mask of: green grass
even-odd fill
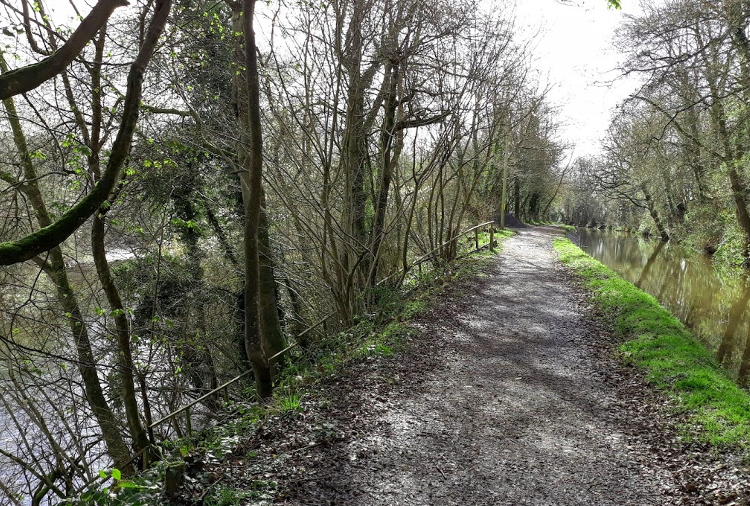
[[[575,226],[561,223],[551,223],[551,225],[559,227],[569,232],[576,232],[576,228]]]
[[[647,380],[668,394],[677,410],[687,416],[687,422],[683,427],[683,437],[721,447],[739,447],[750,451],[750,394],[738,386],[719,365],[710,353],[677,318],[661,306],[655,298],[645,293],[585,253],[566,239],[557,239],[554,243],[562,261],[583,278],[585,286],[592,292],[595,304],[601,309],[607,320],[613,322],[615,331],[626,340],[620,347],[622,357],[645,371]]]
[[[511,237],[517,234],[513,231],[508,229],[500,229],[495,231],[494,235],[496,240],[500,241],[499,240]],[[487,242],[489,242],[488,238],[489,234],[485,233],[487,238]],[[500,248],[502,248],[502,243],[499,243]],[[482,235],[480,233],[480,238]]]
[[[203,499],[202,504],[206,506],[240,506],[246,504],[252,500],[271,499],[277,487],[276,482],[261,480],[254,480],[251,485],[253,490],[238,490],[229,486],[221,485],[217,485],[210,488]]]
[[[302,408],[300,394],[292,393],[279,399],[278,404],[279,404],[279,408],[282,414],[291,413],[301,412]]]
[[[564,223],[548,221],[536,221],[532,220],[527,223],[533,225],[538,226],[542,225],[553,226],[561,228],[569,232],[576,232],[575,226],[564,224]]]

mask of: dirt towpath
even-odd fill
[[[584,298],[557,261],[551,243],[560,230],[541,227],[526,229],[504,243],[502,256],[484,277],[460,287],[417,323],[422,335],[412,351],[375,370],[365,367],[334,387],[325,412],[309,415],[328,425],[334,438],[297,452],[290,463],[302,470],[283,485],[282,504],[401,505],[621,505],[707,504],[681,492],[674,467],[652,452],[650,440],[672,437],[657,433],[643,439],[633,421],[640,416],[642,425],[651,426],[649,411],[623,401],[611,364],[601,362],[601,346],[591,345],[602,332],[585,314]],[[714,504],[745,504],[729,494]]]

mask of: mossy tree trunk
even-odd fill
[[[131,333],[126,311],[118,290],[111,273],[104,246],[105,228],[104,214],[101,214],[93,219],[91,236],[93,257],[99,279],[114,317],[116,340],[118,344],[117,357],[117,367],[121,385],[121,396],[125,410],[127,423],[136,453],[147,450],[151,445],[148,435],[141,422],[135,387],[135,366],[132,355],[131,346]],[[156,454],[144,454],[144,467],[151,461],[156,460]]]
[[[242,164],[242,170],[240,174],[244,208],[244,231],[245,273],[244,296],[245,348],[254,373],[258,398],[262,400],[271,397],[273,389],[273,381],[271,368],[264,350],[260,311],[260,218],[262,206],[262,172],[263,168],[262,149],[263,145],[260,108],[260,91],[258,71],[257,51],[253,26],[255,0],[243,0],[241,13],[235,13],[241,17],[241,33],[244,39],[245,101],[238,100],[241,137],[239,153]]]
[[[46,259],[36,258],[37,262],[53,283],[63,312],[66,316],[76,348],[78,369],[83,382],[83,389],[90,408],[100,427],[107,450],[115,465],[126,475],[131,474],[134,470],[130,460],[130,454],[121,434],[121,427],[107,402],[99,379],[88,330],[74,290],[68,278],[63,256],[59,246],[55,246],[49,252]],[[38,183],[39,179],[31,158],[26,137],[23,130],[12,97],[2,101],[8,115],[16,148],[21,158],[24,180],[18,182],[17,186],[27,197],[39,226],[47,227],[52,221]],[[4,71],[7,67],[0,53],[0,68]]]
[[[173,0],[156,0],[152,17],[142,45],[135,60],[130,67],[127,82],[127,89],[124,100],[123,112],[118,133],[111,147],[106,169],[98,183],[88,194],[53,222],[19,239],[0,243],[0,265],[9,265],[26,261],[61,244],[92,216],[109,197],[119,180],[122,167],[130,152],[130,145],[136,129],[141,101],[143,82],[146,69],[165,26]],[[7,71],[7,67],[3,65],[3,76]]]
[[[669,235],[650,192],[645,184],[641,184],[640,188],[644,195],[648,211],[654,222],[662,241],[666,242],[670,239]]]

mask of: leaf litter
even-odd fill
[[[558,263],[550,244],[559,230],[535,226],[504,242],[504,252],[483,277],[461,281],[439,296],[429,311],[411,323],[417,331],[403,351],[391,356],[365,358],[324,381],[314,384],[300,400],[301,410],[267,418],[253,434],[247,434],[222,462],[205,466],[214,480],[250,492],[240,504],[325,505],[735,505],[750,505],[750,477],[740,453],[688,442],[680,435],[685,423],[665,398],[648,386],[637,369],[620,363],[614,355],[619,340],[601,320],[574,276]],[[194,498],[183,504],[203,504]]]

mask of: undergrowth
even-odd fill
[[[677,318],[661,306],[655,298],[645,293],[585,253],[568,240],[558,239],[554,243],[562,261],[583,278],[585,286],[592,291],[594,302],[613,323],[615,331],[626,339],[620,347],[622,358],[644,370],[649,381],[668,394],[678,411],[687,415],[688,423],[682,427],[682,436],[687,440],[695,440],[719,447],[741,447],[746,453],[750,448],[750,394],[738,386],[719,365],[710,353]]]
[[[264,405],[253,401],[254,389],[249,387],[245,390],[246,400],[232,402],[226,405],[224,422],[205,430],[194,440],[180,439],[163,443],[164,458],[142,474],[132,480],[114,480],[114,486],[93,489],[76,500],[69,500],[66,505],[86,506],[95,505],[130,505],[162,504],[161,484],[170,469],[183,469],[185,457],[198,454],[204,463],[217,463],[233,453],[246,435],[252,434],[271,416],[294,418],[304,412],[305,398],[316,384],[340,374],[355,363],[378,360],[400,353],[417,332],[409,323],[428,310],[431,301],[449,285],[458,280],[481,275],[491,261],[501,250],[501,240],[514,234],[506,229],[494,233],[499,245],[494,252],[485,247],[456,262],[412,273],[405,281],[401,289],[379,287],[371,294],[378,302],[378,312],[361,316],[353,326],[337,334],[329,336],[314,343],[314,351],[291,356],[276,382],[273,399]],[[239,505],[248,499],[269,498],[275,489],[276,483],[259,481],[253,483],[253,490],[237,490],[227,486],[211,486],[206,491],[204,503],[219,506]],[[478,238],[480,247],[489,245],[489,233],[479,233]],[[256,455],[250,452],[244,456],[251,461]],[[463,240],[474,244],[475,236]]]

